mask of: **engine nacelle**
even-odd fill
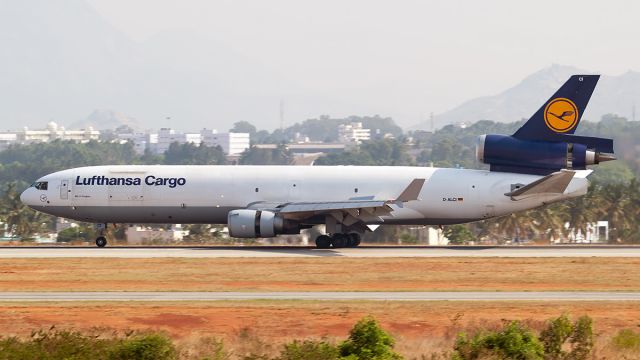
[[[246,209],[239,210],[233,210],[228,213],[228,220],[227,222],[230,236],[240,238],[249,238],[272,237],[281,234],[300,234],[300,227],[298,223],[284,218],[278,214],[271,211],[252,210]]]
[[[478,139],[476,150],[476,156],[478,161],[491,165],[491,170],[500,171],[535,173],[548,173],[562,169],[585,169],[587,165],[597,164],[602,161],[612,160],[614,158],[587,149],[587,145],[556,142],[522,140],[511,136],[501,135],[481,135]]]

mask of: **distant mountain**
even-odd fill
[[[122,126],[127,126],[135,130],[143,130],[144,127],[136,120],[124,114],[111,110],[95,110],[85,119],[72,123],[67,127],[70,129],[85,129],[91,127],[97,130],[112,130]]]
[[[511,122],[528,118],[573,74],[591,74],[592,72],[569,66],[553,65],[529,76],[518,84],[497,95],[477,98],[468,101],[444,113],[434,116],[434,122],[436,127],[454,123],[471,123],[480,120],[491,120],[499,122]],[[603,75],[600,80],[582,119],[598,122],[603,114],[614,113],[632,119],[635,105],[640,107],[640,73],[631,71],[618,76],[611,76]],[[429,120],[411,127],[415,129],[429,129],[431,126]]]

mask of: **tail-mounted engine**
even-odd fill
[[[270,211],[253,210],[245,209],[233,210],[228,213],[228,227],[230,236],[240,238],[248,238],[271,237],[281,234],[300,234],[300,225],[296,222],[288,219],[284,219],[280,214]]]
[[[490,165],[491,171],[497,171],[523,173],[538,174],[545,175],[561,169],[584,169],[588,166],[615,159],[612,155],[589,150],[586,144],[559,142],[524,140],[504,135],[481,135],[478,139],[476,150],[477,161]]]

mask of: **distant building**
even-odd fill
[[[175,224],[168,230],[138,226],[130,226],[126,228],[125,232],[128,244],[134,244],[136,245],[145,244],[170,243],[182,241],[184,237],[189,234],[189,231],[182,228],[181,224]]]
[[[354,143],[358,144],[363,141],[367,141],[371,139],[371,130],[363,128],[362,122],[353,122],[349,124],[343,124],[339,125],[338,130],[339,138],[340,142],[345,143]]]
[[[200,132],[202,144],[212,147],[220,146],[226,155],[238,155],[250,148],[250,133],[219,133],[215,130],[204,129]]]
[[[155,134],[136,132],[126,133],[116,133],[116,139],[123,143],[126,142],[130,142],[133,144],[135,152],[139,155],[142,155],[148,149],[154,152],[157,145],[158,134]]]
[[[172,143],[184,144],[189,143],[197,145],[203,144],[211,147],[220,146],[225,154],[233,156],[241,154],[250,147],[250,133],[219,133],[215,130],[204,129],[199,133],[182,133],[170,128],[161,128],[157,133],[147,132],[136,132],[128,127],[117,128],[113,134],[116,141],[122,143],[129,142],[133,144],[136,153],[141,154],[148,150],[157,154],[162,154],[168,150]],[[54,122],[50,122],[45,130],[30,130],[26,127],[22,130],[16,131],[0,132],[0,152],[13,144],[26,144],[40,142],[48,142],[56,139],[83,142],[100,139],[100,132],[90,127],[82,130],[67,130]]]
[[[180,133],[170,128],[161,128],[158,134],[157,144],[155,152],[161,154],[167,151],[172,143],[176,143],[180,144],[191,143],[198,145],[201,143],[202,139],[200,134],[186,133]]]
[[[100,132],[90,127],[86,129],[76,130],[68,130],[54,122],[49,122],[46,129],[32,130],[26,127],[21,130],[4,132],[0,133],[0,150],[4,149],[10,145],[15,144],[26,144],[52,141],[57,139],[62,140],[81,142],[87,142],[91,140],[98,140],[100,136]]]
[[[17,134],[15,133],[0,133],[0,151],[4,150],[10,146],[12,144],[17,143]]]
[[[576,243],[607,243],[609,240],[609,221],[598,221],[586,224],[586,232],[584,233],[579,229],[571,228],[569,223],[565,223],[565,229],[568,233],[566,239],[558,239],[552,242],[557,243],[565,242]]]

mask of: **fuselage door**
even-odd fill
[[[69,180],[65,179],[63,180],[61,180],[60,189],[60,199],[65,200],[69,199],[68,198],[69,190]]]

